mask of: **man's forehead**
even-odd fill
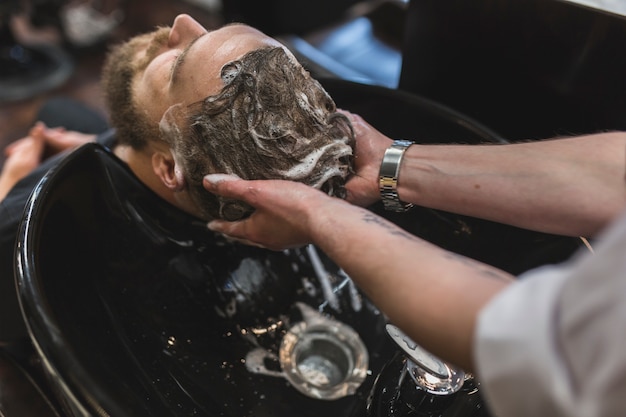
[[[134,51],[135,70],[140,71],[146,68],[150,63],[158,54],[161,49],[167,44],[172,28],[168,26],[162,26],[151,32],[137,36],[129,43]],[[225,25],[218,29],[208,31],[209,33],[223,29],[227,31],[242,32],[254,32],[263,34],[256,29],[243,23],[234,22]]]

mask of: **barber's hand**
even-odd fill
[[[256,209],[250,217],[243,220],[232,222],[221,220],[213,220],[208,225],[209,229],[246,244],[277,250],[303,246],[311,241],[310,229],[308,219],[309,213],[315,213],[315,208],[335,199],[320,191],[304,184],[290,181],[272,180],[264,180],[246,181],[234,176],[219,174],[205,176],[203,183],[206,190],[214,194],[246,202]]]
[[[347,200],[352,203],[364,207],[369,206],[380,199],[379,188],[379,171],[383,156],[387,148],[392,145],[392,140],[380,132],[364,120],[361,116],[343,110],[339,110],[348,117],[351,122],[354,129],[356,139],[355,152],[355,166],[356,174],[347,182],[346,187],[348,193]]]

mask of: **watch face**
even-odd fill
[[[410,146],[414,144],[414,142],[409,140],[394,140],[392,146],[405,147],[406,147]]]

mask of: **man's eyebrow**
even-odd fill
[[[204,33],[191,41],[177,57],[174,62],[171,68],[170,73],[170,77],[171,83],[175,83],[180,68],[187,54],[193,45],[200,39],[208,33]]]

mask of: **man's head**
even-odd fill
[[[162,28],[150,34],[140,36],[116,48],[109,56],[103,74],[103,83],[113,125],[118,129],[119,140],[137,151],[151,154],[155,173],[172,192],[188,192],[195,207],[186,209],[203,218],[238,218],[248,213],[249,209],[235,202],[219,201],[203,189],[201,184],[203,175],[216,172],[235,174],[247,179],[285,178],[304,182],[338,196],[343,196],[343,183],[350,170],[353,134],[347,118],[336,112],[335,104],[323,89],[277,41],[246,25],[232,25],[210,32],[184,14],[176,19],[172,28]]]

